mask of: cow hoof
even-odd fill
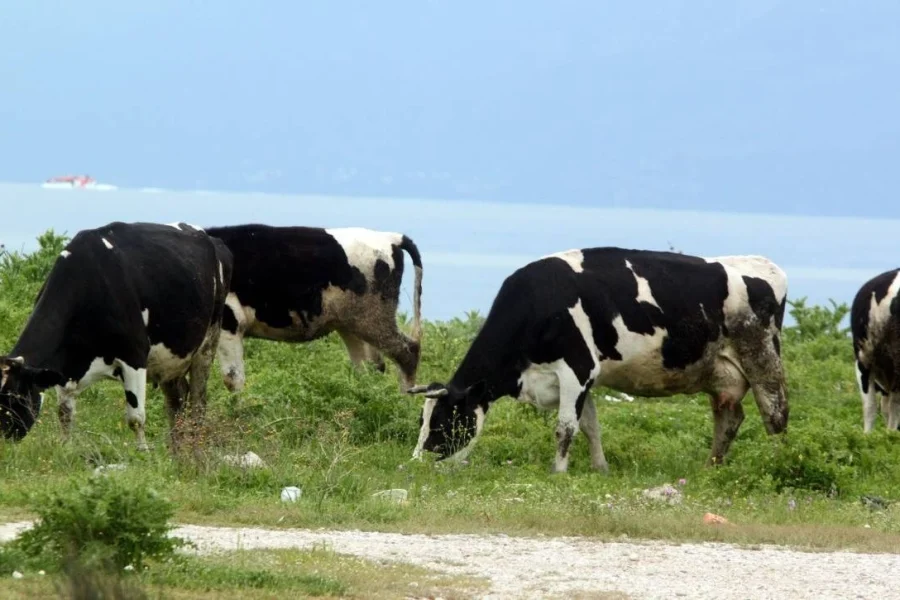
[[[602,463],[592,464],[592,469],[596,471],[605,475],[609,473],[609,468],[608,463],[604,462]]]

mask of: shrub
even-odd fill
[[[841,327],[841,323],[851,310],[846,303],[838,303],[829,298],[831,308],[823,306],[806,306],[806,296],[795,300],[787,302],[791,308],[789,312],[796,323],[794,326],[786,328],[785,334],[793,341],[806,341],[824,337],[834,339],[846,340],[850,327]]]
[[[38,519],[34,527],[24,533],[12,543],[14,550],[19,549],[29,558],[44,558],[48,568],[60,569],[75,556],[84,565],[120,570],[130,565],[137,570],[142,569],[148,559],[162,560],[171,557],[185,541],[168,535],[170,528],[168,522],[174,513],[173,505],[153,490],[141,484],[133,484],[112,476],[96,476],[82,484],[57,490],[34,506]]]

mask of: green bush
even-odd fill
[[[67,236],[56,235],[52,229],[38,237],[38,249],[31,253],[22,253],[8,250],[0,245],[0,313],[0,354],[4,353],[13,345],[33,307],[34,301],[39,290],[68,240]]]
[[[87,482],[58,489],[34,503],[33,509],[39,515],[36,524],[12,542],[12,552],[19,551],[26,557],[45,561],[47,569],[59,569],[75,557],[81,565],[119,570],[129,566],[137,570],[142,569],[147,560],[162,560],[172,557],[178,547],[184,545],[185,541],[168,535],[170,528],[168,522],[174,513],[173,505],[151,488],[112,476],[91,477]]]
[[[794,320],[796,324],[786,329],[786,336],[792,341],[807,341],[820,338],[824,338],[846,340],[850,327],[842,327],[841,324],[850,311],[849,305],[829,300],[831,308],[823,306],[806,306],[806,296],[798,299],[787,301],[790,308],[789,313]]]

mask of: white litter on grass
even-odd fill
[[[296,502],[300,498],[302,494],[302,490],[298,487],[294,486],[289,486],[282,488],[280,497],[282,502]]]

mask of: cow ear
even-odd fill
[[[31,381],[38,389],[43,390],[55,386],[62,386],[65,382],[64,376],[60,373],[51,369],[36,369],[26,367],[26,372]]]
[[[407,391],[408,394],[424,394],[426,398],[436,398],[447,395],[450,391],[443,384],[437,383],[432,383],[426,386],[420,385],[414,386]]]

